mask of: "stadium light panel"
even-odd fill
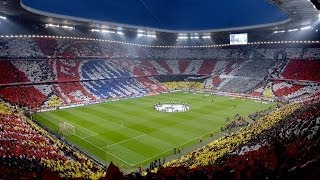
[[[189,38],[187,34],[185,33],[179,33],[177,38],[180,39],[188,39]]]
[[[61,26],[61,28],[71,30],[76,29],[74,27],[70,26],[69,26],[63,25],[65,26]]]
[[[0,19],[6,20],[7,18],[4,16],[0,16]]]
[[[300,30],[298,29],[289,29],[288,32],[294,32]]]
[[[57,25],[53,24],[49,23],[50,24],[45,24],[45,28],[52,27],[58,27],[56,28],[60,27],[58,23]]]
[[[102,33],[115,33],[115,31],[107,30],[101,30]]]
[[[188,35],[185,33],[179,33],[177,38],[180,39],[188,39]]]
[[[286,31],[284,30],[281,30],[277,31],[272,32],[275,34],[280,33],[284,33]]]
[[[145,36],[147,37],[156,38],[156,35],[152,34],[148,34],[148,35]]]
[[[310,26],[305,26],[307,27],[303,27],[299,30],[303,30],[301,31],[306,30],[313,28]]]
[[[202,36],[203,39],[210,39],[211,38],[210,35],[205,35],[207,36]]]
[[[124,33],[120,31],[115,32],[119,35],[124,35]]]

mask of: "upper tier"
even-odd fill
[[[252,59],[273,59],[277,56],[281,55],[289,59],[299,59],[320,58],[320,51],[319,44],[270,44],[258,45],[234,46],[207,48],[156,48],[144,47],[122,43],[74,39],[48,38],[34,38],[23,37],[19,38],[0,38],[0,57],[9,58],[41,58],[50,56],[55,57],[69,58],[71,57],[86,58],[90,57],[113,58],[127,58],[132,59],[134,58],[151,60],[156,59],[227,59],[233,58]]]

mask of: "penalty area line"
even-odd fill
[[[85,139],[77,135],[76,134],[77,137],[85,141],[91,145],[92,145],[97,148],[101,150],[107,154],[108,154],[119,160],[132,167],[134,165],[132,164],[131,164],[120,158],[105,150],[100,147],[99,147],[94,144],[93,144]]]
[[[145,133],[140,132],[136,130],[122,125],[123,124],[118,124],[107,119],[104,119],[100,117],[90,113],[84,112],[81,111],[81,113],[89,114],[90,115],[96,118],[97,119],[99,119],[105,121],[101,124],[105,124],[110,123],[122,128],[124,128],[137,133],[141,135],[145,135]]]
[[[118,144],[122,144],[121,143],[129,141],[140,137],[145,135],[147,134],[142,134],[140,135],[139,135],[135,137],[124,140],[116,143],[113,143],[113,144],[102,147],[103,149],[114,146]]]

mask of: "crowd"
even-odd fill
[[[320,68],[320,64],[318,60],[305,60],[301,59],[299,60],[290,60],[288,63],[288,64],[281,75],[284,79],[288,79],[301,80],[311,81],[320,82],[320,76],[318,71],[316,70]]]
[[[319,48],[311,47],[290,47],[266,46],[242,48],[235,47],[182,49],[174,48],[148,48],[116,43],[97,41],[44,38],[0,38],[0,63],[0,98],[10,103],[30,108],[55,106],[114,98],[146,95],[177,89],[204,89],[240,93],[249,93],[256,92],[258,97],[265,95],[289,99],[315,98],[320,96],[319,80],[320,54]],[[280,108],[266,116],[261,115],[259,120],[243,129],[214,141],[204,147],[164,164],[165,168],[160,168],[158,175],[170,176],[170,173],[183,175],[192,174],[196,177],[202,177],[210,173],[210,177],[260,177],[267,174],[272,178],[272,173],[288,173],[288,169],[302,169],[319,165],[319,149],[320,107],[318,101],[307,104],[290,104]],[[27,171],[38,172],[48,170],[64,178],[78,178],[97,179],[106,176],[103,167],[95,163],[83,154],[51,135],[32,121],[15,112],[4,103],[0,103],[0,173],[3,169],[20,167]],[[232,128],[244,123],[240,120],[231,122],[226,128]],[[153,168],[164,165],[158,161],[152,164]],[[303,158],[303,162],[296,162],[298,158]],[[255,174],[255,168],[263,169]],[[178,81],[173,80],[170,76],[175,76]],[[189,81],[182,81],[187,77]]]
[[[168,76],[195,76],[193,81],[205,82],[204,87],[209,90],[213,90],[225,92],[251,94],[255,96],[265,96],[289,100],[299,100],[313,95],[319,92],[319,80],[317,71],[319,67],[317,48],[311,47],[296,47],[278,48],[274,46],[262,46],[245,49],[241,48],[177,49],[144,48],[130,45],[96,41],[47,38],[1,38],[2,48],[0,52],[0,56],[10,58],[10,60],[1,60],[0,67],[0,84],[1,98],[5,100],[21,106],[46,107],[52,96],[58,96],[62,104],[79,103],[117,97],[136,96],[164,92],[168,88],[160,82],[167,82],[175,89],[182,87],[178,84],[173,82],[182,80],[166,80],[164,79],[174,79]],[[18,46],[24,46],[21,53],[26,60],[12,59],[16,54],[12,49],[19,40],[23,41]],[[191,88],[202,89],[203,85],[196,82]],[[20,90],[21,84],[31,84],[27,86],[23,86],[24,90]],[[106,87],[110,87],[108,91],[102,90]],[[9,83],[11,87],[3,87]],[[60,58],[46,58],[50,56]],[[106,59],[106,57],[119,59]]]
[[[317,69],[319,64],[318,60],[309,60],[305,61],[293,60],[289,61],[287,66],[282,63],[281,68],[276,71],[278,64],[272,64],[273,61],[265,60],[258,61],[254,60],[243,61],[209,60],[176,61],[162,60],[157,61],[137,60],[134,63],[129,60],[94,60],[72,59],[44,59],[40,60],[1,60],[0,73],[6,72],[0,79],[1,98],[7,101],[23,106],[27,106],[31,105],[32,108],[45,106],[52,95],[56,95],[62,100],[63,104],[78,103],[115,97],[122,97],[126,96],[152,94],[167,91],[165,90],[169,87],[160,83],[167,82],[172,89],[186,88],[215,90],[224,92],[252,94],[256,96],[266,96],[268,90],[268,97],[276,97],[284,99],[301,99],[319,92],[319,83],[317,79]],[[173,83],[186,80],[193,83],[182,83]],[[271,73],[273,79],[267,79]],[[311,68],[307,63],[313,63]],[[111,87],[106,91],[105,86]],[[297,61],[297,64],[290,62]],[[5,85],[11,85],[6,88]],[[292,79],[300,77],[300,79]]]
[[[21,168],[26,171],[35,172],[43,171],[43,169],[47,169],[60,175],[60,177],[71,178],[84,178],[97,179],[105,176],[105,172],[102,166],[95,163],[83,154],[54,137],[32,121],[21,115],[13,110],[4,103],[0,103],[0,160],[0,166],[3,167]],[[2,173],[7,173],[7,171],[3,172],[1,170],[0,175],[1,178]]]
[[[247,61],[244,63],[239,67],[236,67],[239,69],[233,74],[236,76],[248,77],[259,78],[265,78],[268,74],[268,69],[269,69],[274,65],[274,61],[270,60],[250,60],[252,61]]]
[[[256,121],[260,119],[260,118],[265,116],[272,112],[272,110],[273,110],[271,106],[267,109],[266,109],[259,111],[253,113],[247,116],[251,119],[251,120]],[[282,106],[281,105],[279,102],[277,105],[278,108]]]
[[[305,99],[305,98],[313,96],[319,92],[319,82],[308,82],[289,80],[275,80],[270,82],[269,82],[264,85],[256,91],[256,93],[261,95],[262,94],[266,97],[276,97],[284,99],[289,100],[299,101]]]
[[[223,127],[221,127],[221,131],[225,131],[227,130],[231,131],[232,129],[240,127],[244,127],[250,124],[249,123],[249,122],[245,120],[245,118],[241,116],[237,115],[239,116],[235,116],[234,119]]]
[[[242,78],[227,78],[222,81],[217,88],[219,91],[237,93],[249,93],[259,87],[260,83],[262,83],[262,80],[260,79]]]
[[[0,50],[0,57],[18,57],[16,58],[23,57],[23,58],[30,57],[43,57],[44,55],[43,53],[37,45],[35,41],[31,38],[9,38],[11,39],[5,38],[0,38],[0,45],[1,43]]]
[[[46,95],[35,89],[35,87],[31,85],[27,85],[25,86],[16,86],[0,87],[0,98],[9,102],[13,104],[18,105],[22,107],[33,108],[39,107],[47,98]]]
[[[166,87],[169,90],[182,90],[180,89],[187,90],[202,90],[204,88],[204,84],[200,82],[186,81],[184,81],[180,82],[182,81],[177,82],[173,81],[174,82],[166,82],[161,84]]]
[[[319,49],[318,47],[304,47],[302,45],[295,47],[289,46],[284,48],[283,44],[279,45],[260,45],[260,47],[252,46],[248,45],[249,48],[236,47],[212,48],[150,48],[122,43],[102,41],[96,41],[80,39],[59,38],[47,37],[10,37],[0,38],[0,57],[51,57],[94,57],[117,58],[131,58],[154,59],[221,59],[236,58],[241,59],[245,58],[262,59],[273,59],[276,57],[285,57],[289,59],[297,59],[301,58],[306,59],[320,58]]]

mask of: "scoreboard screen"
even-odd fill
[[[230,45],[236,45],[247,44],[248,42],[248,35],[247,33],[244,33],[240,34],[230,34]]]

